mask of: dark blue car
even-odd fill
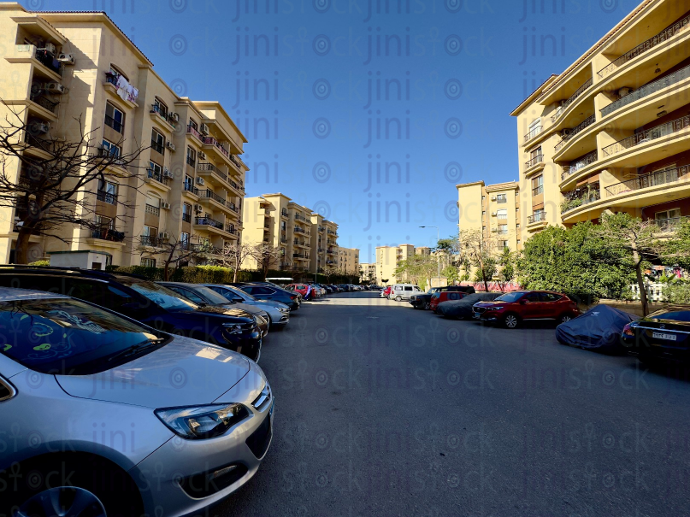
[[[15,267],[1,267],[0,272],[0,286],[47,291],[75,297],[108,308],[159,330],[209,342],[240,353],[254,360],[259,360],[262,344],[261,333],[253,317],[241,309],[218,308],[210,306],[201,307],[162,286],[134,275],[75,269]]]

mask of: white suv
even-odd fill
[[[422,292],[418,286],[410,284],[397,284],[392,287],[389,299],[394,300],[398,302],[405,300],[409,300],[412,295],[419,294]]]

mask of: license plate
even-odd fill
[[[653,332],[652,335],[653,338],[672,341],[676,341],[678,337],[674,334],[670,334],[658,332]]]

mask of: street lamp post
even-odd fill
[[[437,230],[437,280],[440,284],[440,255],[438,252],[438,243],[440,240],[440,231],[438,226],[427,225],[419,226],[421,228],[436,228]]]

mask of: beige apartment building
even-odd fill
[[[129,177],[118,164],[111,167],[112,177],[98,185],[89,185],[83,195],[92,198],[98,230],[75,227],[64,228],[61,235],[66,241],[32,235],[30,255],[33,261],[54,252],[82,252],[88,250],[107,255],[114,265],[160,265],[167,244],[180,241],[182,248],[204,243],[219,251],[227,242],[237,242],[242,228],[241,213],[244,194],[244,179],[247,168],[240,158],[246,139],[219,103],[194,101],[177,95],[156,73],[151,62],[103,12],[28,12],[17,3],[0,3],[0,44],[8,51],[0,63],[0,75],[18,79],[4,94],[1,117],[14,112],[37,131],[27,134],[25,153],[48,160],[50,154],[38,148],[36,141],[49,137],[74,141],[80,138],[78,125],[74,121],[80,117],[85,132],[96,137],[100,152],[125,156],[145,147],[131,167],[141,172],[140,177]],[[10,262],[16,240],[15,219],[19,208],[4,208],[0,224],[0,261]],[[16,178],[26,173],[14,162]]]
[[[485,185],[483,181],[455,185],[458,191],[459,232],[480,231],[486,241],[494,242],[497,249],[509,248],[512,252],[521,249],[521,238],[520,191],[518,181],[489,185]]]
[[[360,282],[376,282],[376,263],[360,263]]]
[[[415,252],[415,247],[410,244],[402,244],[396,247],[386,246],[376,247],[376,283],[379,285],[393,285],[393,284],[402,282],[406,279],[396,277],[395,271],[401,261],[406,260],[410,257],[414,256]]]
[[[349,275],[355,275],[359,277],[360,272],[359,255],[359,249],[353,248],[346,248],[337,246],[336,250],[337,256],[337,271]]]
[[[280,258],[274,266],[279,270],[301,271],[313,273],[325,273],[327,268],[337,269],[337,233],[338,225],[324,218],[310,209],[297,203],[283,193],[274,193],[246,199],[244,204],[242,242],[250,245],[264,242],[280,249]],[[248,258],[244,267],[251,269],[258,266],[253,258]]]
[[[550,77],[510,114],[517,119],[520,181],[521,228],[524,240],[549,224],[571,225],[584,221],[597,221],[605,211],[625,212],[644,219],[656,221],[664,229],[671,229],[677,221],[690,215],[690,4],[683,0],[645,0],[561,74]]]

